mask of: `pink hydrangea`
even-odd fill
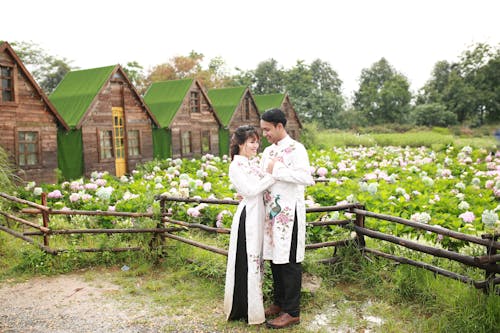
[[[105,186],[107,182],[105,179],[102,179],[100,178],[95,180],[95,184],[99,186]]]
[[[470,223],[474,221],[475,217],[474,213],[469,211],[466,212],[461,214],[460,213],[459,218],[460,218],[466,223]]]
[[[62,198],[63,196],[61,192],[59,191],[61,190],[55,190],[49,193],[48,194],[48,198]]]
[[[328,172],[328,171],[325,167],[321,167],[317,169],[316,172],[320,177],[325,177]]]
[[[187,213],[189,216],[194,217],[199,217],[201,214],[199,210],[195,208],[191,207],[189,209],[188,207]]]
[[[209,182],[207,182],[203,184],[203,190],[206,192],[210,192],[212,187],[212,184]]]
[[[77,193],[72,193],[69,198],[69,199],[71,202],[75,202],[79,200],[80,199],[80,195]]]
[[[83,188],[82,184],[81,183],[77,181],[72,181],[74,182],[71,182],[70,186],[71,190],[75,191],[82,190]]]
[[[97,184],[93,183],[88,183],[84,185],[84,188],[88,190],[96,190],[98,186]]]

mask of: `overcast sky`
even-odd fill
[[[72,65],[83,69],[137,61],[146,69],[180,55],[188,55],[191,50],[204,54],[207,61],[217,56],[224,58],[230,73],[236,67],[246,70],[255,69],[259,62],[272,58],[285,68],[292,68],[298,59],[309,63],[318,58],[329,63],[344,83],[344,92],[347,97],[358,87],[358,80],[362,69],[385,57],[396,70],[407,76],[414,92],[429,79],[434,64],[439,60],[457,61],[459,56],[472,45],[481,42],[493,45],[500,43],[500,1],[496,0],[393,0],[350,0],[346,1],[324,0],[141,0],[88,0],[75,2],[66,0],[15,0],[2,5],[0,41],[32,41],[40,45],[48,54],[72,60]]]

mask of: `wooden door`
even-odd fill
[[[115,162],[116,176],[120,177],[126,173],[126,163],[125,146],[124,144],[125,140],[124,117],[124,112],[122,107],[112,107],[113,120],[114,142],[115,158]]]

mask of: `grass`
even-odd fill
[[[314,125],[308,124],[306,128],[304,140],[308,147],[316,147],[322,149],[327,149],[332,147],[381,146],[402,146],[417,147],[424,146],[431,147],[438,150],[450,145],[460,148],[466,146],[470,146],[474,148],[483,148],[492,150],[496,149],[497,143],[496,139],[491,134],[491,129],[478,129],[473,133],[469,131],[462,133],[460,130],[443,128],[421,129],[410,130],[403,133],[397,132],[371,132],[367,130],[358,132],[348,131],[326,130],[319,130]]]
[[[373,257],[368,261],[354,248],[338,248],[339,262],[329,265],[317,264],[318,260],[332,256],[332,249],[326,248],[306,252],[306,260],[303,264],[305,275],[314,276],[321,280],[321,286],[315,290],[302,289],[301,324],[286,332],[330,332],[333,326],[340,331],[401,332],[466,332],[499,333],[495,328],[500,327],[500,296],[486,295],[472,287],[424,270]],[[0,280],[25,280],[31,276],[55,274],[83,270],[86,280],[100,281],[107,279],[120,286],[122,290],[108,296],[118,298],[123,305],[147,307],[153,315],[168,318],[164,328],[165,332],[180,331],[257,332],[265,329],[262,325],[249,327],[245,322],[226,322],[222,312],[226,257],[168,239],[161,257],[158,253],[138,252],[123,254],[97,253],[96,254],[71,252],[55,257],[43,253],[31,245],[22,242],[4,233],[0,233]],[[225,241],[216,237],[204,237],[200,231],[189,236],[214,245],[224,245]],[[268,265],[264,287],[266,305],[271,302],[271,279]],[[131,269],[124,271],[120,270],[125,264]]]

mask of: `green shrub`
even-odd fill
[[[14,185],[16,181],[19,181],[19,178],[15,174],[14,167],[10,160],[8,155],[6,151],[0,146],[0,187],[1,191],[5,192],[9,192],[14,189]]]
[[[445,106],[437,103],[428,104],[418,105],[413,109],[412,115],[415,124],[421,126],[439,126],[444,127],[457,124],[457,120],[456,115],[452,112],[446,110]]]

